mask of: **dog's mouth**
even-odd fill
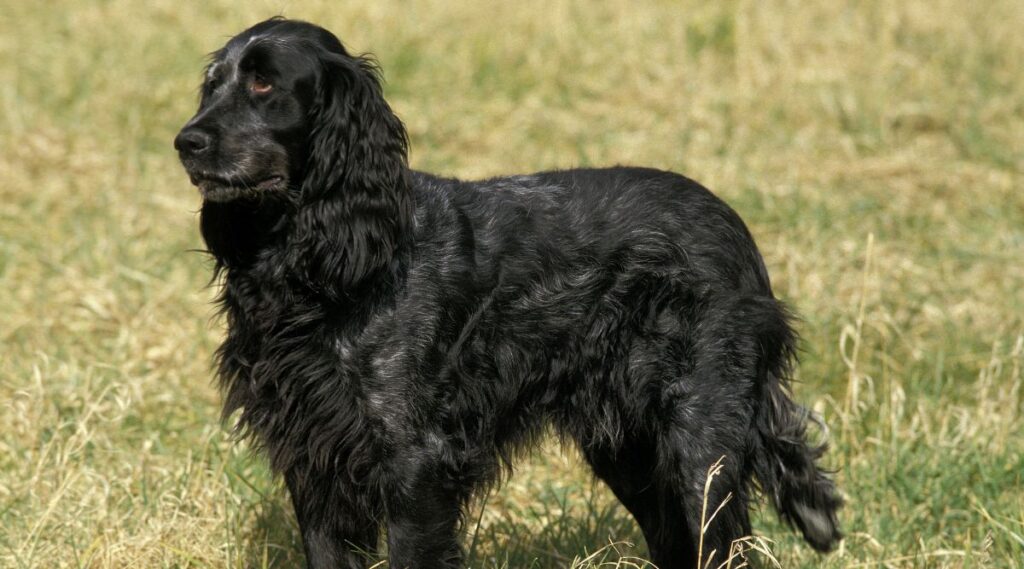
[[[286,186],[285,176],[275,174],[261,178],[240,178],[219,176],[214,174],[201,173],[190,175],[191,182],[198,188],[204,200],[216,202],[223,202],[244,197],[256,197],[273,190],[282,189]]]

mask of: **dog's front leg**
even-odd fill
[[[412,466],[406,461],[406,470],[398,473],[394,491],[385,496],[388,524],[389,567],[393,569],[433,569],[456,568],[461,566],[462,556],[457,534],[460,517],[460,508],[468,491],[450,475],[440,463],[424,459],[419,455]]]
[[[308,568],[313,569],[361,569],[369,566],[373,560],[379,537],[379,527],[375,517],[367,508],[367,502],[350,483],[342,482],[343,477],[323,474],[310,469],[296,467],[286,473],[285,478],[290,491],[301,532]]]

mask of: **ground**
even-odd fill
[[[1024,8],[1019,0],[931,0],[832,2],[523,0],[508,3],[352,0],[338,2],[8,1],[0,10],[0,295],[0,567],[296,567],[302,556],[288,500],[261,460],[231,441],[222,425],[208,361],[224,330],[211,308],[210,266],[197,232],[198,197],[177,162],[170,140],[194,109],[204,55],[245,26],[276,13],[315,21],[335,31],[354,50],[375,52],[385,71],[387,95],[410,130],[414,167],[466,178],[560,167],[629,163],[681,171],[714,189],[746,218],[767,260],[777,293],[800,313],[803,353],[794,396],[819,411],[832,428],[828,461],[849,501],[841,515],[848,536],[837,553],[819,558],[764,510],[755,528],[783,567],[898,568],[1024,567],[1024,443],[1022,377],[1024,334]],[[630,518],[570,453],[551,442],[469,516],[467,546],[472,567],[640,567],[644,550]]]

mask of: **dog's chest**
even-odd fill
[[[239,425],[257,437],[268,452],[277,471],[296,463],[307,462],[327,464],[350,454],[358,447],[363,453],[380,447],[379,434],[384,409],[391,409],[387,417],[394,417],[395,405],[368,397],[366,379],[374,374],[374,355],[377,343],[358,334],[344,334],[344,321],[324,305],[290,296],[286,299],[262,294],[250,303],[239,302],[233,306],[249,309],[237,312],[229,320],[228,336],[221,350],[220,373],[225,390],[226,412],[241,410]]]

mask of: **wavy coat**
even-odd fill
[[[825,450],[807,443],[807,414],[787,393],[796,340],[787,310],[772,294],[768,274],[750,233],[735,212],[698,183],[677,174],[641,168],[578,169],[466,182],[409,169],[405,128],[383,98],[378,73],[370,59],[351,55],[331,33],[311,24],[275,18],[244,31],[216,53],[207,71],[200,109],[175,140],[184,165],[205,196],[200,227],[221,278],[227,337],[217,353],[217,370],[225,397],[224,413],[263,450],[290,488],[310,567],[366,567],[385,528],[391,568],[458,567],[462,557],[458,534],[466,504],[477,491],[495,482],[548,427],[579,449],[598,477],[607,483],[641,526],[653,561],[662,569],[695,567],[707,468],[724,456],[722,475],[712,484],[708,507],[723,507],[704,537],[703,557],[725,558],[733,540],[751,534],[748,509],[757,487],[814,548],[828,551],[840,537],[835,514],[841,500],[831,480],[815,463]]]

